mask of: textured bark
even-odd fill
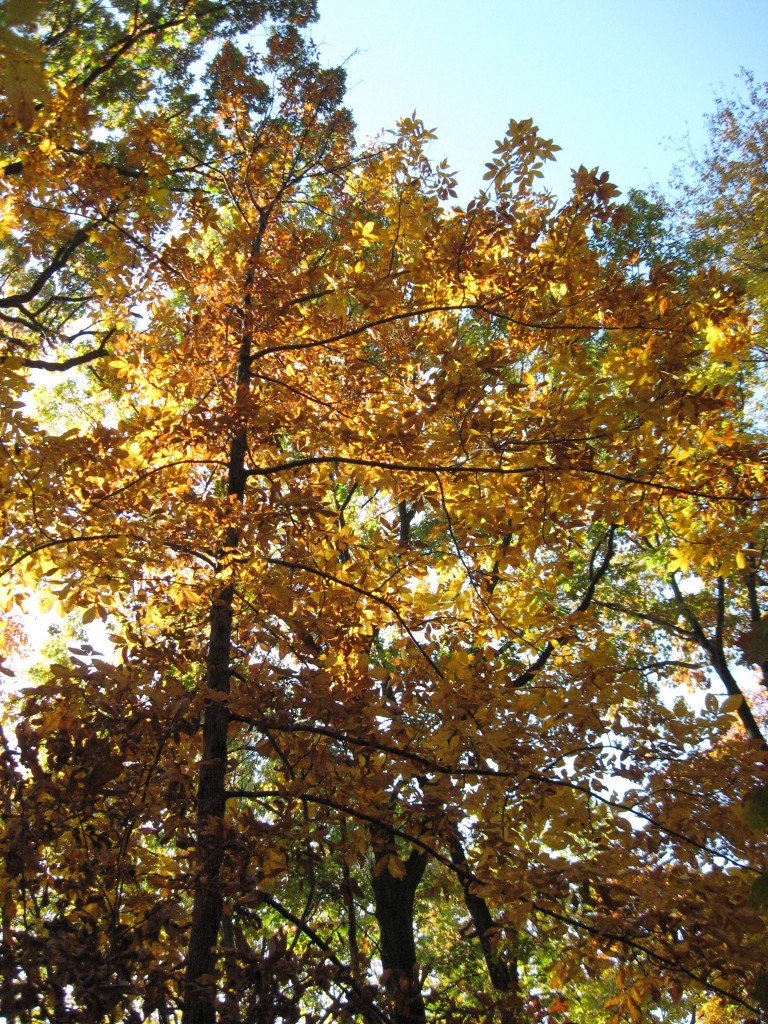
[[[208,700],[203,723],[203,747],[197,803],[198,821],[198,847],[201,865],[196,879],[187,966],[183,1024],[216,1024],[215,995],[216,958],[215,953],[222,911],[221,874],[224,852],[224,821],[229,713],[226,700]],[[223,589],[211,608],[207,686],[225,698],[229,691],[229,664],[232,627],[232,607],[233,589],[231,585]]]
[[[199,864],[194,890],[192,918],[187,960],[182,1024],[217,1024],[216,1000],[218,975],[216,948],[222,920],[222,870],[225,848],[225,823],[227,759],[230,716],[227,700],[230,689],[234,588],[230,582],[220,592],[211,607],[206,680],[209,696],[205,708],[203,723],[203,744],[197,800],[197,845]],[[252,273],[246,283],[246,317],[238,360],[237,383],[238,424],[230,445],[228,480],[228,495],[242,503],[245,498],[247,437],[246,413],[251,373],[250,293]],[[230,551],[238,547],[239,534],[231,528],[224,539],[224,547]]]
[[[385,989],[392,1000],[394,1024],[425,1024],[426,1019],[416,956],[413,917],[415,894],[424,872],[427,858],[424,852],[413,850],[404,865],[405,877],[398,878],[389,871],[386,864],[382,867],[381,860],[396,855],[393,839],[386,843],[374,840],[374,845],[377,855],[377,866],[372,873],[371,878],[375,901],[375,912],[380,932],[380,951],[383,970],[382,978]]]

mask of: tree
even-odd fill
[[[739,445],[748,440],[764,447],[765,423],[762,399],[765,337],[764,270],[760,255],[766,237],[761,215],[765,193],[765,89],[745,72],[746,97],[718,101],[717,112],[709,119],[710,139],[705,153],[677,169],[671,195],[632,193],[624,222],[601,232],[599,250],[604,258],[633,262],[638,277],[672,275],[682,288],[699,267],[713,268],[725,275],[731,289],[745,293],[752,318],[752,344],[738,354],[721,348],[722,336],[713,325],[706,340],[721,361],[730,362],[734,379],[739,381],[739,401],[734,405],[727,444]],[[652,538],[645,538],[642,558],[635,552],[617,574],[615,591],[603,607],[616,615],[616,627],[640,629],[644,648],[670,652],[699,677],[699,685],[723,687],[728,706],[737,710],[747,735],[765,749],[764,688],[768,682],[768,668],[765,626],[765,524],[761,504],[744,505],[735,519],[707,523],[693,515],[682,527],[665,516],[659,519]],[[763,828],[760,809],[764,793],[759,786],[747,800],[747,816],[754,827]],[[728,558],[722,559],[720,539],[726,530],[742,545]],[[761,878],[753,886],[753,901],[763,902]],[[764,981],[758,983],[764,1001]]]
[[[767,869],[761,836],[744,829],[736,804],[766,772],[763,752],[728,734],[733,719],[718,706],[670,709],[661,685],[687,677],[680,658],[615,611],[623,589],[660,586],[651,552],[660,523],[699,531],[722,564],[737,567],[743,539],[732,524],[757,521],[763,504],[760,434],[732,421],[742,390],[734,362],[752,341],[737,295],[714,275],[640,277],[595,251],[595,232],[623,217],[607,175],[580,168],[564,204],[534,186],[555,148],[529,121],[511,122],[488,168],[488,186],[465,210],[448,206],[454,180],[424,155],[430,134],[414,116],[369,152],[354,148],[340,72],[324,70],[295,26],[309,4],[180,5],[172,9],[51,5],[41,16],[48,98],[30,126],[7,111],[5,373],[13,399],[6,404],[4,595],[11,606],[39,593],[85,623],[105,621],[111,646],[98,654],[86,639],[13,700],[3,742],[3,1014],[10,1020],[348,1021],[523,1020],[536,949],[571,946],[551,971],[566,988],[578,972],[616,971],[618,1011],[638,1020],[642,1001],[689,983],[747,1006],[765,951],[762,908],[750,905],[751,882]],[[74,377],[51,419],[34,411],[32,371]],[[262,48],[232,32],[280,16]],[[73,31],[94,18],[84,56],[72,56]],[[563,1020],[566,1002],[554,996],[539,1013]],[[635,787],[623,795],[607,787],[617,774]]]
[[[766,287],[768,262],[766,256],[768,178],[766,174],[768,85],[754,81],[754,76],[745,71],[742,75],[743,88],[741,94],[718,99],[715,113],[709,119],[709,136],[707,150],[692,160],[693,182],[685,167],[678,168],[677,187],[684,201],[687,232],[692,244],[698,242],[718,265],[727,267],[764,311],[768,297]]]
[[[764,362],[765,262],[760,255],[765,246],[766,227],[761,218],[765,204],[766,108],[765,88],[744,72],[747,96],[718,101],[716,113],[709,119],[710,138],[706,152],[677,169],[673,182],[673,199],[633,192],[624,223],[602,232],[598,248],[605,257],[633,260],[638,273],[673,274],[683,286],[698,266],[715,267],[728,278],[730,288],[745,293],[753,319],[752,344],[740,353],[719,350],[719,359],[732,361],[741,396],[732,413],[733,444],[749,436],[757,441],[765,435],[761,393]],[[743,542],[729,573],[708,546],[708,539],[692,530],[685,539],[666,523],[659,524],[654,545],[647,544],[649,561],[672,570],[668,588],[662,592],[655,588],[645,589],[646,604],[630,598],[626,607],[652,631],[659,631],[702,656],[736,703],[742,694],[737,661],[757,667],[762,687],[768,686],[768,667],[763,605],[764,523],[759,505],[744,506],[729,527],[719,521],[717,530],[730,528]],[[739,710],[745,729],[755,740],[764,744],[764,733],[746,701]],[[716,353],[724,340],[714,324],[706,339]],[[673,547],[682,539],[690,541],[683,547]]]

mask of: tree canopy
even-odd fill
[[[430,133],[414,114],[366,149],[355,144],[341,70],[322,68],[305,32],[314,4],[277,0],[6,4],[1,133],[2,600],[13,627],[2,635],[8,655],[51,608],[64,631],[8,689],[2,732],[1,1015],[10,1021],[308,1022],[639,1021],[653,1005],[674,1016],[705,1005],[711,1022],[766,1012],[767,768],[759,700],[745,701],[738,656],[765,672],[765,434],[753,317],[738,280],[714,265],[680,274],[643,242],[624,245],[634,217],[605,173],[580,167],[564,201],[540,187],[542,168],[558,149],[530,120],[512,121],[489,161],[484,189],[460,208],[448,165],[429,162]]]

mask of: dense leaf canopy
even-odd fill
[[[539,187],[542,166],[558,149],[529,121],[512,121],[489,162],[485,189],[460,209],[449,168],[428,161],[429,133],[415,115],[366,150],[355,145],[339,70],[322,69],[303,32],[311,2],[88,3],[62,0],[41,6],[36,28],[7,3],[1,144],[2,602],[31,638],[52,609],[61,635],[8,690],[0,755],[4,808],[0,1014],[10,1021],[348,1022],[641,1020],[645,1007],[662,1004],[669,1018],[706,1001],[711,1021],[761,1014],[766,1003],[766,761],[758,698],[745,702],[739,656],[765,670],[765,430],[752,315],[737,279],[711,265],[682,274],[642,243],[625,245],[633,217],[604,173],[580,167],[564,202]],[[2,634],[11,667],[20,642],[16,625]]]

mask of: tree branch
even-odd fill
[[[66,371],[77,366],[86,364],[108,354],[106,346],[110,338],[115,334],[116,330],[112,328],[107,334],[97,349],[57,362],[38,359],[23,358],[22,363],[25,367],[59,372]]]

